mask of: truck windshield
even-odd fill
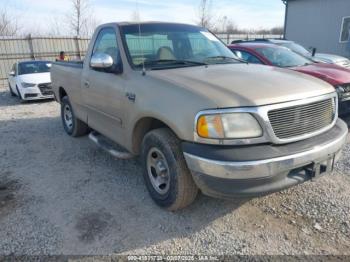
[[[314,62],[286,48],[282,47],[262,47],[260,48],[256,48],[255,50],[262,55],[271,62],[274,66],[283,67],[295,67],[307,65],[312,63]]]
[[[50,72],[51,64],[51,62],[45,61],[30,61],[32,62],[27,62],[19,63],[18,66],[18,75],[31,74],[39,73],[43,73]]]
[[[178,67],[195,66],[211,64],[234,63],[240,63],[239,59],[217,38],[205,29],[200,27],[190,25],[150,23],[151,24],[140,24],[126,25],[121,27],[121,31],[126,51],[129,57],[129,61],[134,68],[142,68],[144,64],[147,69],[164,69]]]

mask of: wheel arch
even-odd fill
[[[139,154],[141,150],[141,147],[142,141],[145,135],[149,132],[156,129],[161,128],[168,128],[178,137],[179,137],[176,131],[171,126],[171,124],[166,123],[166,122],[154,117],[142,117],[142,118],[138,120],[134,126],[132,133],[132,150],[134,154]]]
[[[58,91],[59,95],[59,101],[57,102],[61,102],[63,97],[68,95],[67,94],[67,93],[63,87],[59,87],[59,93]]]

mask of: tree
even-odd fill
[[[12,18],[8,13],[6,9],[2,9],[1,11],[0,9],[0,36],[14,36],[18,34],[19,33],[19,29],[18,22],[16,18]]]
[[[198,19],[199,17],[198,25],[203,26],[201,27],[209,28],[209,30],[212,26],[213,15],[212,14],[212,0],[200,0],[198,11]]]
[[[95,28],[97,24],[97,22],[93,14],[92,6],[91,5],[89,0],[70,0],[71,2],[72,11],[67,15],[67,22],[69,27],[73,34],[77,36],[86,35],[91,35]]]
[[[238,33],[239,33],[239,30],[237,26],[234,22],[235,21],[229,20],[228,21],[226,25],[226,32],[231,34]]]
[[[282,26],[276,26],[278,27],[273,27],[271,30],[271,34],[278,35],[283,35],[284,33],[284,27]]]

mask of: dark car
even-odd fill
[[[259,42],[247,42],[234,44],[228,46],[238,57],[250,63],[261,64],[286,68],[303,73],[308,74],[321,79],[327,82],[335,87],[339,95],[339,114],[345,114],[350,113],[350,70],[333,64],[317,63],[309,59],[294,52],[287,48],[272,44]]]

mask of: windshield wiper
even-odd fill
[[[215,60],[219,59],[224,60],[234,60],[240,62],[247,63],[247,62],[238,58],[231,57],[225,56],[211,56],[213,57],[208,57],[204,60]]]
[[[144,65],[153,65],[162,64],[162,63],[174,65],[174,64],[181,65],[208,65],[207,63],[203,62],[193,61],[189,60],[185,60],[169,59],[159,59],[157,60],[153,60],[145,61]]]

